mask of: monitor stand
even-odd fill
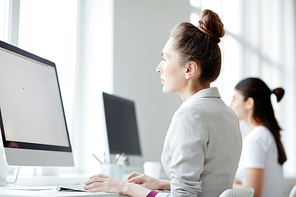
[[[4,152],[3,147],[1,142],[0,147],[0,187],[7,186],[8,186],[7,180],[7,176],[9,171],[9,167],[6,162],[4,154]]]

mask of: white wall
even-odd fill
[[[171,28],[178,22],[189,21],[190,17],[191,7],[189,1],[181,0],[151,0],[147,1],[129,0],[114,0],[114,94],[136,101],[136,106],[142,151],[145,160],[160,161],[163,143],[172,115],[181,104],[181,100],[178,94],[166,94],[162,92],[162,85],[160,82],[160,76],[155,70],[161,60],[161,53],[162,49],[169,37]]]

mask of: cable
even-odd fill
[[[12,184],[16,183],[16,182],[18,178],[19,173],[21,166],[20,166],[17,171],[15,179],[13,182],[7,182],[8,184]]]

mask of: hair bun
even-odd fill
[[[276,95],[277,101],[277,102],[281,102],[280,101],[283,97],[285,92],[283,88],[277,88],[273,90],[272,93],[274,93]]]
[[[224,26],[220,18],[216,13],[211,10],[206,9],[201,12],[201,19],[198,23],[198,24],[197,28],[201,31],[209,36],[213,39],[218,43],[220,42],[220,38],[221,38],[225,35]]]

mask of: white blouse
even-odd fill
[[[169,194],[161,193],[157,194],[157,197],[166,196],[189,196],[216,197],[220,195],[223,191],[232,187],[241,152],[242,144],[242,139],[238,120],[235,114],[221,99],[217,88],[208,88],[198,92],[185,101],[175,113],[173,117],[165,139],[163,151],[161,158],[164,169],[171,182],[171,191]]]
[[[246,168],[253,168],[264,169],[264,173],[262,190],[261,197],[279,197],[283,195],[284,184],[283,171],[283,167],[278,162],[278,153],[276,143],[272,134],[266,127],[262,126],[258,126],[247,135],[244,139],[243,144],[243,148],[238,170],[237,171],[236,178],[245,186],[247,182],[246,177]]]

